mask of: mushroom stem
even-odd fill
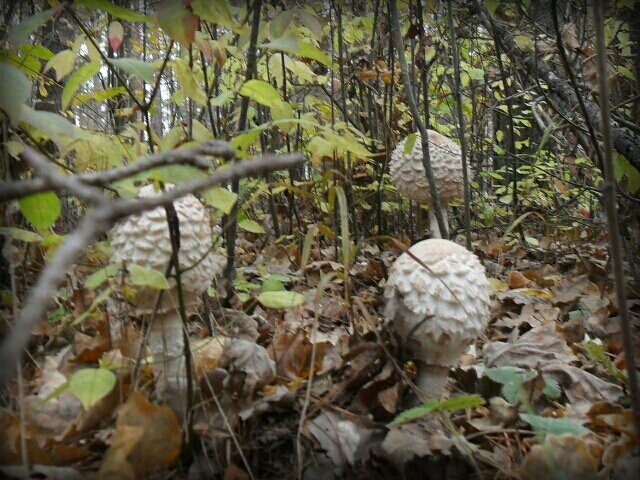
[[[182,321],[178,312],[173,309],[165,313],[158,313],[150,327],[148,338],[148,345],[153,356],[154,368],[157,378],[156,389],[158,396],[178,413],[182,412],[184,405],[184,395],[186,391],[186,372],[184,358],[184,342]]]
[[[419,360],[415,362],[418,367],[418,373],[415,382],[416,386],[424,393],[427,398],[434,398],[438,400],[440,399],[445,388],[447,381],[450,367],[437,365],[427,364]]]
[[[437,219],[435,212],[434,207],[430,207],[429,211],[430,229],[432,234],[432,238],[436,238],[441,239],[443,237],[440,231]],[[442,204],[441,207],[441,211],[444,222],[448,229],[448,218],[447,209],[446,205]]]

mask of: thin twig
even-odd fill
[[[640,437],[640,394],[638,390],[637,371],[628,309],[621,240],[618,219],[615,190],[616,182],[614,174],[612,135],[610,120],[609,93],[607,74],[607,60],[606,47],[604,39],[604,4],[599,0],[593,0],[596,43],[600,107],[602,127],[603,147],[604,184],[603,188],[609,235],[610,255],[613,265],[618,311],[627,366],[628,386],[634,418],[636,437]],[[640,449],[640,444],[636,448]]]

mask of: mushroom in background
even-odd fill
[[[475,255],[456,243],[440,239],[430,239],[417,243],[399,257],[391,268],[384,295],[385,299],[384,315],[388,325],[399,337],[402,345],[415,360],[418,367],[417,387],[429,398],[439,398],[445,387],[450,367],[458,364],[459,358],[483,330],[486,324],[489,310],[489,288],[483,266]],[[429,268],[422,266],[417,259]]]
[[[212,235],[210,215],[202,203],[193,195],[186,195],[173,203],[179,220],[180,248],[178,255],[184,302],[188,314],[196,309],[202,293],[212,282],[213,277],[221,273],[224,263],[224,257],[212,253]],[[162,300],[148,334],[148,343],[157,371],[160,397],[165,399],[174,410],[181,414],[184,407],[183,397],[186,390],[183,327],[179,311],[176,281],[169,277],[170,289],[164,291]],[[130,216],[115,226],[111,232],[112,262],[138,265],[164,273],[171,258],[172,250],[166,214],[163,206],[142,213]],[[149,315],[153,313],[158,290],[139,286],[133,303],[135,315]],[[150,197],[162,193],[154,191],[153,185],[147,185],[140,189],[138,197]],[[166,189],[172,189],[173,185],[167,185]]]
[[[398,143],[391,155],[391,159],[389,164],[391,181],[395,186],[398,193],[413,201],[429,205],[430,226],[433,238],[443,238],[438,226],[430,194],[429,184],[423,163],[423,156],[420,133],[417,133],[413,147],[409,153],[404,154],[407,138]],[[433,130],[427,130],[428,134],[430,159],[445,223],[448,225],[447,206],[449,202],[464,195],[463,170],[461,151],[460,146],[445,136]]]

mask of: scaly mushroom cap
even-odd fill
[[[489,307],[489,294],[488,283],[483,267],[475,255],[456,243],[440,239],[430,239],[419,242],[410,248],[409,252],[430,268],[426,269],[406,252],[399,257],[391,268],[385,291],[385,304],[384,315],[389,325],[399,336],[408,352],[425,364],[443,367],[456,365],[460,356],[482,331],[486,323]]]
[[[222,271],[222,257],[211,253],[212,243],[210,215],[201,202],[193,195],[186,195],[173,203],[179,220],[180,242],[179,260],[183,290],[187,307],[196,302],[198,297],[211,283],[213,277]],[[130,216],[115,226],[111,232],[112,262],[134,263],[143,267],[164,272],[171,257],[172,249],[164,206]],[[139,288],[134,306],[138,314],[151,313],[154,306],[157,290],[149,288]],[[176,308],[175,279],[169,278],[171,290],[165,292],[159,311],[163,312]],[[153,185],[148,185],[141,188],[138,197],[150,197],[162,194],[153,190]],[[172,184],[167,186],[168,189],[173,188]]]
[[[462,197],[464,193],[462,161],[460,146],[445,136],[433,130],[427,130],[428,134],[430,159],[440,201],[446,206],[451,200]],[[389,167],[391,181],[401,195],[411,200],[431,206],[431,199],[428,182],[423,164],[423,156],[420,133],[418,133],[411,152],[405,155],[404,150],[407,139],[401,140],[392,153]]]

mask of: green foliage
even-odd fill
[[[85,288],[95,289],[104,283],[108,278],[117,274],[121,269],[121,264],[110,264],[95,272],[85,279]]]
[[[110,59],[109,62],[116,67],[121,69],[130,75],[136,76],[149,83],[154,83],[155,79],[153,67],[149,63],[133,58],[118,58],[116,59]]]
[[[231,211],[237,199],[238,195],[223,187],[213,187],[205,192],[203,196],[205,200],[214,207],[222,211],[223,213],[228,215]]]
[[[9,31],[8,38],[9,42],[13,45],[18,45],[28,40],[28,36],[39,27],[51,19],[54,13],[54,9],[49,9],[37,13],[26,19],[19,25],[13,28]]]
[[[389,426],[397,426],[425,416],[433,412],[446,411],[452,411],[482,406],[486,403],[483,398],[477,395],[462,395],[453,398],[441,401],[434,399],[430,399],[422,405],[406,410],[396,416]]]
[[[31,231],[13,227],[0,227],[0,235],[4,236],[8,236],[14,239],[25,242],[39,242],[44,238],[40,235]]]
[[[107,0],[76,0],[75,3],[92,10],[100,10],[108,13],[114,17],[123,20],[135,22],[151,22],[152,18],[124,7],[118,6]]]
[[[264,291],[258,294],[256,298],[264,307],[275,309],[281,309],[292,308],[304,304],[306,298],[301,293],[284,290],[282,291]]]
[[[520,418],[531,425],[532,428],[540,435],[544,437],[546,434],[559,435],[567,433],[575,436],[579,436],[590,431],[589,430],[569,419],[563,418],[553,418],[543,417],[532,414],[520,413]]]
[[[16,68],[4,62],[0,62],[0,77],[2,80],[2,85],[0,88],[0,108],[9,118],[12,125],[16,125],[21,117],[21,113],[24,105],[31,93],[31,83],[23,72]]]
[[[143,267],[136,264],[128,264],[127,269],[130,275],[131,281],[134,285],[149,287],[161,290],[170,288],[169,282],[163,273],[153,269]]]
[[[534,378],[537,374],[536,372],[524,370],[517,367],[505,366],[503,367],[491,368],[486,371],[486,375],[492,380],[498,383],[502,384],[502,394],[506,400],[512,403],[516,403],[521,402],[528,406],[528,395],[523,385]],[[543,390],[543,394],[552,399],[558,398],[561,393],[560,388],[556,381],[544,374],[542,376],[545,383]]]
[[[85,368],[74,373],[69,380],[69,386],[71,390],[78,398],[86,410],[87,410],[111,392],[116,384],[116,377],[113,372],[106,369],[98,368]]]
[[[100,63],[96,62],[91,62],[83,65],[70,75],[65,84],[62,94],[62,106],[63,110],[67,108],[73,97],[79,88],[98,73],[100,69]]]
[[[61,210],[61,206],[60,201],[55,193],[51,192],[42,192],[33,194],[20,198],[18,202],[21,212],[30,223],[39,230],[44,230],[50,227],[59,217]]]

